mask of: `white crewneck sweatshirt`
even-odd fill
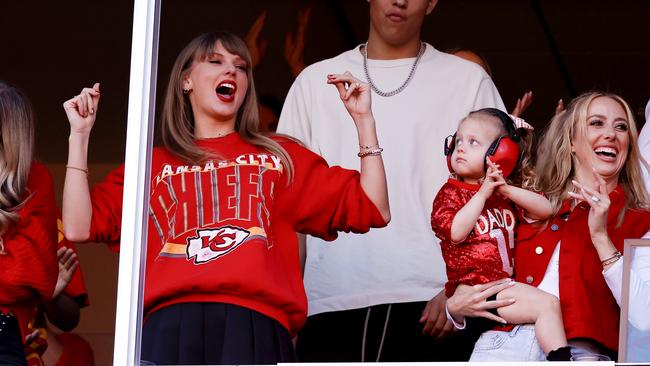
[[[479,66],[435,49],[428,43],[414,76],[406,88],[399,94],[388,98],[372,93],[372,108],[387,175],[392,220],[386,228],[374,230],[362,235],[341,233],[338,239],[330,243],[308,236],[304,281],[309,302],[309,315],[325,312],[352,309],[385,303],[428,301],[442,289],[447,279],[438,239],[433,234],[430,223],[431,206],[435,195],[449,175],[443,150],[444,137],[454,133],[460,120],[471,111],[485,107],[505,108],[491,79]],[[363,56],[357,47],[333,58],[311,65],[300,74],[289,91],[281,114],[278,131],[300,139],[313,151],[323,156],[330,164],[358,170],[360,166],[358,139],[356,129],[334,86],[326,84],[327,74],[349,72],[361,80],[366,81],[363,68]],[[391,60],[368,60],[370,77],[379,89],[386,92],[396,89],[406,80],[416,58]]]

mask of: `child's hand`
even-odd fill
[[[497,172],[499,173],[495,175],[494,174],[494,179],[498,182],[502,182],[500,183],[502,184],[497,187],[497,193],[503,193],[504,190],[508,188],[508,184],[507,182],[503,176],[501,169],[500,171],[500,166],[492,162],[489,156],[486,160],[488,167],[488,173],[489,175],[490,171]]]
[[[52,298],[56,297],[63,292],[71,280],[74,272],[77,268],[79,264],[76,253],[71,249],[66,247],[62,247],[57,250],[57,252],[59,271],[57,281],[54,292]]]
[[[483,180],[479,193],[484,195],[484,197],[486,200],[493,194],[495,190],[502,186],[506,184],[506,182],[502,174],[502,172],[489,158],[485,158],[487,159],[488,167],[485,178]]]

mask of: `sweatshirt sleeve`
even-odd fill
[[[433,203],[431,218],[431,227],[437,237],[441,240],[451,242],[451,228],[453,220],[456,214],[462,207],[461,198],[458,193],[458,191],[448,184],[444,184],[436,196]]]
[[[307,67],[296,79],[290,89],[284,102],[278,125],[277,132],[297,138],[310,148],[314,146],[311,137],[311,110],[310,106],[311,100],[311,93],[306,79],[311,68]]]
[[[319,237],[325,240],[335,240],[338,231],[361,233],[365,233],[372,227],[382,227],[387,225],[376,207],[361,188],[359,172],[338,167],[329,167],[324,159],[298,144],[293,142],[282,144],[292,158],[294,170],[294,177],[290,185],[282,190],[278,198],[280,214],[287,216],[295,231]]]
[[[490,107],[499,109],[507,112],[506,108],[495,85],[490,77],[485,73],[479,84],[474,101],[473,110],[476,110]]]
[[[121,222],[123,199],[124,175],[124,163],[108,174],[104,180],[94,186],[91,191],[92,214],[89,240],[94,242],[107,243],[112,250],[119,245],[121,230]]]
[[[3,237],[3,243],[6,254],[0,256],[0,304],[8,305],[36,298],[46,300],[51,297],[57,280],[58,268],[56,253],[57,232],[56,223],[57,213],[54,198],[52,179],[44,165],[33,162],[27,185],[26,196],[28,197],[18,212],[19,217],[17,222],[11,225]]]

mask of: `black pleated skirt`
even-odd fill
[[[271,364],[282,362],[291,362],[296,359],[288,330],[275,320],[257,312],[237,305],[218,303],[180,303],[163,308],[151,314],[143,326],[141,358],[143,365],[150,364]]]
[[[26,366],[27,364],[24,351],[24,346],[21,338],[21,334],[17,319],[12,315],[7,315],[3,313],[0,313],[0,366]]]

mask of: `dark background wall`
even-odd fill
[[[606,89],[621,94],[637,112],[639,127],[643,108],[650,97],[650,0],[599,1],[595,0],[441,0],[424,24],[422,39],[442,50],[461,46],[477,51],[487,58],[492,68],[495,82],[508,108],[527,90],[534,90],[534,101],[524,117],[538,127],[545,126],[558,100],[595,88]],[[97,80],[103,84],[99,115],[92,137],[90,151],[91,181],[97,181],[124,158],[133,7],[133,0],[107,1],[18,1],[0,0],[0,79],[11,82],[26,91],[37,111],[38,156],[53,170],[57,192],[61,192],[67,154],[68,124],[61,104]],[[158,93],[162,95],[172,63],[180,49],[192,38],[201,32],[214,29],[228,30],[244,36],[263,9],[268,11],[262,35],[268,42],[266,56],[255,74],[258,92],[283,99],[292,82],[290,70],[283,58],[285,33],[296,30],[298,9],[309,5],[313,6],[306,36],[305,57],[306,65],[333,56],[366,41],[368,28],[368,3],[363,0],[293,0],[271,1],[164,0],[162,6]],[[92,305],[82,313],[82,322],[77,330],[93,345],[98,366],[111,363],[117,257],[103,246],[80,246],[79,250]]]
[[[594,1],[590,0],[441,0],[425,24],[422,38],[441,50],[460,46],[479,51],[489,60],[494,73],[494,79],[507,106],[511,109],[517,97],[527,90],[534,90],[534,102],[525,116],[538,126],[545,124],[558,98],[570,98],[573,93],[599,88],[621,93],[638,113],[650,96],[650,29],[650,2],[645,0]],[[39,156],[48,163],[65,161],[68,128],[61,105],[64,100],[78,93],[81,87],[96,81],[102,81],[102,106],[91,145],[90,160],[97,162],[118,162],[124,149],[133,1],[87,1],[71,0],[60,2],[1,1],[0,9],[0,79],[7,80],[25,89],[36,106],[39,120]],[[307,64],[335,55],[365,41],[368,27],[367,2],[362,0],[204,1],[165,0],[162,6],[159,81],[160,96],[175,56],[185,43],[200,32],[212,29],[226,29],[244,36],[262,10],[269,10],[262,35],[269,43],[265,58],[255,74],[259,94],[270,94],[282,99],[293,81],[283,56],[285,34],[296,27],[298,9],[310,4],[313,8],[307,34],[305,60]],[[557,52],[554,56],[550,42],[554,42]]]

